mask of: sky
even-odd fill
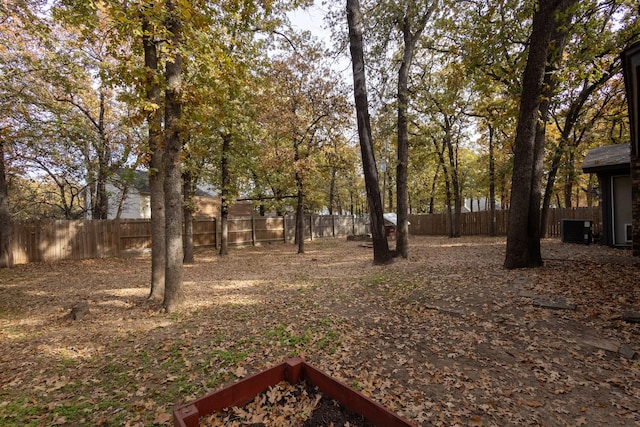
[[[307,30],[324,43],[327,48],[333,48],[333,43],[331,39],[331,32],[324,21],[328,7],[321,5],[321,0],[315,0],[315,4],[311,7],[306,9],[299,9],[288,14],[293,28],[298,31]],[[347,85],[352,85],[352,79],[350,58],[347,50],[347,54],[343,53],[334,59],[332,68],[340,74]],[[345,26],[346,24],[346,16],[345,18]]]
[[[316,1],[313,7],[306,9],[299,9],[289,14],[294,29],[299,30],[309,30],[312,34],[320,39],[328,46],[330,43],[330,32],[326,29],[326,25],[324,22],[324,18],[326,14],[326,8],[319,5],[319,1]]]

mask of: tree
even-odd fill
[[[509,269],[541,266],[542,262],[540,250],[540,228],[539,224],[540,192],[540,184],[542,163],[541,158],[543,151],[536,143],[536,133],[542,100],[544,76],[552,35],[557,28],[568,24],[570,16],[569,9],[577,0],[539,0],[533,18],[527,63],[523,74],[519,113],[516,131],[514,160],[512,182],[512,193],[508,227],[506,255],[504,266]]]
[[[219,254],[222,256],[227,255],[228,237],[228,214],[231,201],[229,200],[231,181],[231,177],[229,168],[232,134],[227,132],[226,132],[221,136],[222,142],[221,158],[220,167],[220,173],[221,177],[220,181],[221,187],[220,197],[221,207],[221,241]]]
[[[416,47],[426,26],[427,22],[438,5],[438,1],[433,1],[424,6],[413,2],[406,6],[401,18],[400,28],[403,42],[402,51],[402,58],[398,74],[397,90],[398,114],[397,128],[398,134],[398,157],[396,177],[397,193],[397,232],[396,253],[404,258],[408,258],[408,177],[409,143],[408,125],[409,89],[408,85],[410,69]]]
[[[0,268],[12,267],[13,263],[11,246],[10,245],[11,241],[12,225],[11,216],[8,199],[8,194],[5,167],[5,151],[4,146],[5,146],[2,129],[0,129]]]
[[[313,177],[321,176],[327,153],[335,153],[333,147],[345,129],[349,107],[338,77],[333,72],[322,60],[322,50],[313,43],[302,43],[297,46],[296,50],[272,61],[272,99],[264,109],[270,117],[269,131],[279,144],[281,153],[287,153],[283,158],[290,159],[291,173],[295,184],[296,206],[296,242],[298,246],[298,253],[304,253],[304,216],[311,206],[309,204],[311,198],[325,198],[327,188],[312,192]]]
[[[169,33],[169,38],[168,42],[172,49],[170,55],[165,64],[165,77],[167,86],[165,92],[165,131],[164,176],[166,247],[165,288],[163,306],[167,312],[172,312],[181,304],[184,298],[183,286],[183,252],[182,229],[183,224],[181,171],[182,137],[182,54],[180,50],[182,43],[182,13],[176,0],[166,0],[167,16],[167,29]]]
[[[383,209],[380,197],[377,170],[374,154],[368,105],[362,35],[362,17],[359,0],[347,0],[347,14],[349,33],[349,43],[352,60],[352,66],[354,85],[354,95],[356,107],[357,123],[367,194],[368,209],[370,214],[374,256],[374,264],[384,264],[390,262],[392,259],[385,233],[383,215]]]
[[[166,248],[164,190],[164,167],[163,160],[164,152],[162,126],[161,91],[156,35],[154,29],[153,21],[155,17],[153,13],[154,9],[149,5],[144,5],[140,11],[144,65],[144,90],[146,102],[145,106],[148,137],[148,170],[150,193],[151,223],[151,278],[149,298],[160,300],[164,299],[165,286]]]
[[[411,99],[410,85],[412,74],[412,64],[416,55],[420,53],[425,29],[434,12],[438,9],[439,1],[422,0],[420,1],[391,1],[369,2],[367,21],[363,20],[363,25],[367,25],[368,37],[372,41],[369,49],[370,67],[375,74],[376,84],[371,86],[376,87],[378,106],[382,113],[391,105],[395,106],[396,120],[394,125],[397,148],[397,157],[395,163],[395,174],[397,225],[396,256],[408,257],[408,206],[409,130]],[[393,179],[386,155],[382,159],[385,165],[383,180],[383,192],[389,191],[388,206],[393,208],[392,191],[389,185]],[[394,81],[395,92],[390,93]]]
[[[615,1],[602,4],[594,2],[581,2],[577,17],[579,21],[568,29],[572,38],[577,41],[569,44],[565,50],[562,69],[546,75],[555,75],[554,84],[556,90],[551,101],[549,114],[559,135],[551,152],[541,214],[541,231],[544,236],[547,229],[547,219],[556,180],[563,156],[567,158],[574,157],[582,152],[578,145],[590,139],[589,134],[604,117],[615,102],[615,77],[619,75],[621,68],[619,52],[640,33],[640,21],[631,6],[621,1]],[[564,183],[565,205],[570,208],[576,172],[575,163],[568,158],[567,164],[571,164]]]

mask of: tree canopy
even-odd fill
[[[253,199],[257,213],[320,212],[360,214],[367,211],[361,158],[356,143],[356,122],[348,87],[351,83],[335,65],[340,54],[348,58],[345,4],[323,4],[333,43],[330,53],[310,33],[291,29],[288,12],[314,3],[308,0],[232,1],[183,1],[175,3],[175,16],[182,26],[179,40],[167,17],[173,2],[155,1],[8,0],[0,6],[0,188],[0,221],[8,227],[11,220],[37,218],[107,218],[119,203],[106,191],[106,184],[120,169],[145,169],[154,175],[153,153],[167,142],[167,120],[152,114],[164,111],[168,100],[166,66],[181,57],[180,119],[176,121],[179,174],[216,190],[228,207],[236,198]],[[457,237],[456,218],[464,207],[488,198],[490,206],[513,207],[512,175],[526,66],[534,41],[534,17],[548,2],[451,0],[401,2],[361,0],[362,32],[373,145],[384,210],[398,211],[402,223],[408,214],[444,211],[452,214],[450,236]],[[561,14],[562,46],[552,41],[551,47],[562,54],[544,69],[549,92],[545,93],[544,145],[540,146],[542,227],[545,207],[593,204],[586,189],[590,184],[577,170],[586,150],[594,146],[628,141],[629,132],[621,81],[619,52],[640,37],[637,6],[630,0],[591,0],[576,3]],[[407,255],[407,242],[401,232],[399,253]],[[156,68],[144,59],[154,49]],[[9,232],[0,233],[1,250]]]

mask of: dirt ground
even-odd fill
[[[627,251],[594,246],[563,244],[557,240],[543,240],[543,268],[508,271],[503,269],[505,241],[501,238],[470,238],[414,237],[410,243],[410,257],[387,266],[373,266],[371,250],[354,241],[328,240],[309,242],[302,256],[289,243],[234,249],[223,259],[206,250],[197,253],[197,262],[184,268],[185,305],[177,314],[163,314],[156,303],[148,302],[149,257],[30,264],[0,271],[0,426],[91,425],[128,426],[170,425],[173,407],[297,355],[418,425],[504,426],[517,425],[571,426],[589,425],[640,426],[640,325],[623,320],[625,312],[640,312],[640,261]],[[64,318],[72,307],[86,300],[89,311],[80,321]]]

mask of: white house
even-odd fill
[[[113,219],[117,217],[118,210],[121,209],[120,216],[121,219],[148,219],[151,217],[150,194],[148,175],[147,171],[121,169],[112,179],[107,182],[106,187],[108,195],[109,203],[108,219]]]
[[[115,219],[120,208],[120,219],[149,219],[151,215],[149,179],[147,171],[143,171],[127,169],[122,169],[106,184],[109,201],[108,219]],[[195,217],[220,217],[220,200],[206,189],[198,187],[194,200],[196,207]],[[253,212],[253,203],[240,201],[233,204],[229,212],[229,217],[252,216]]]

